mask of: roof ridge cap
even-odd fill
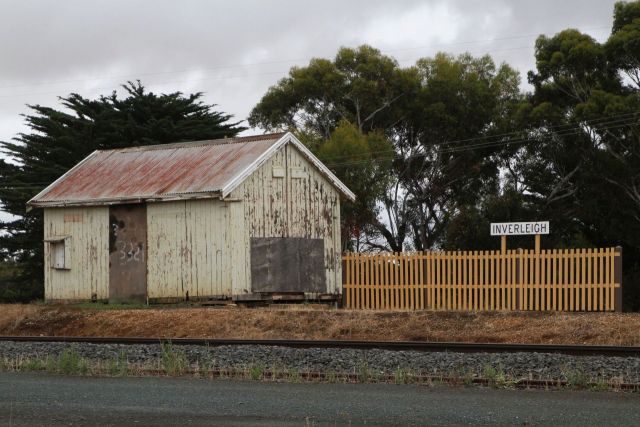
[[[124,152],[147,151],[182,148],[193,148],[212,145],[222,145],[237,144],[264,141],[265,140],[277,140],[283,137],[288,132],[276,132],[278,133],[273,133],[258,135],[251,135],[235,137],[229,137],[213,139],[190,141],[176,142],[161,144],[144,145],[138,146],[118,148],[98,150],[96,151],[107,152]]]

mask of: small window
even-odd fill
[[[51,268],[56,269],[70,269],[70,237],[61,237],[57,238],[48,239],[47,241],[49,245],[50,258],[50,262]]]

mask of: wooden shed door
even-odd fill
[[[109,218],[110,233],[109,238],[109,301],[114,302],[145,302],[147,297],[147,235],[146,206],[141,204],[134,205],[119,205],[110,207]]]

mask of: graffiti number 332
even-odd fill
[[[125,265],[131,262],[139,262],[144,261],[144,253],[142,245],[136,245],[132,242],[117,241],[116,244],[119,255],[120,265]]]

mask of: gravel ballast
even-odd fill
[[[283,369],[305,372],[359,373],[365,366],[368,371],[383,374],[393,374],[400,369],[423,375],[442,376],[485,376],[488,367],[514,378],[553,380],[566,380],[568,376],[578,372],[593,380],[616,381],[630,383],[640,383],[640,357],[576,356],[560,354],[523,352],[507,353],[471,353],[341,349],[299,348],[254,345],[220,346],[174,345],[172,351],[183,352],[190,364],[220,369],[247,369],[257,365],[269,369]],[[162,359],[163,350],[160,344],[144,345],[38,342],[21,342],[1,341],[0,346],[0,357],[7,359],[24,358],[43,358],[60,355],[65,349],[72,348],[82,357],[91,360],[105,361],[116,359],[123,351],[129,363],[148,365],[157,365]]]

